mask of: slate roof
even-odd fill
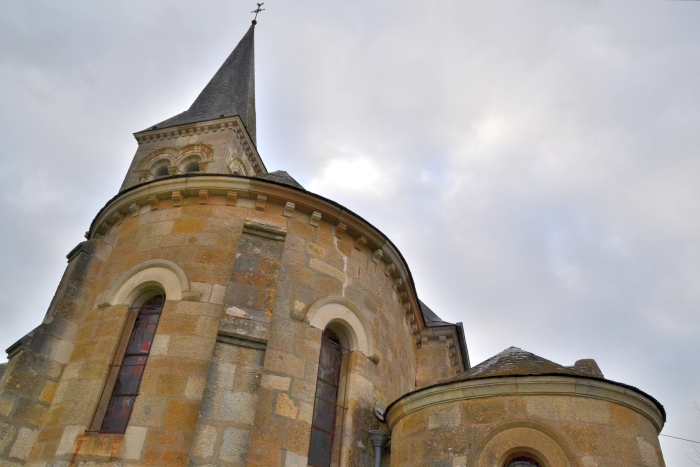
[[[444,321],[423,302],[419,300],[419,304],[423,315],[425,319],[426,326],[430,327],[447,325],[451,325],[455,324]]]
[[[590,359],[580,360],[572,367],[563,366],[516,347],[511,347],[464,372],[453,377],[439,381],[435,384],[415,390],[403,395],[389,405],[385,414],[400,400],[412,394],[431,388],[466,381],[493,378],[519,376],[566,376],[584,378],[589,378],[602,381],[634,391],[650,399],[659,409],[665,423],[666,419],[666,413],[663,405],[651,396],[635,387],[607,379],[603,375],[594,360]]]
[[[494,377],[517,376],[554,375],[585,377],[590,377],[591,375],[570,367],[563,366],[516,347],[511,347],[473,367],[469,370],[449,379],[448,381],[464,381],[468,380]]]
[[[285,171],[279,170],[274,172],[263,174],[257,175],[253,178],[272,181],[278,183],[287,185],[304,190],[305,190],[303,186],[298,183],[294,178]]]
[[[255,83],[254,64],[254,30],[256,22],[255,21],[233,51],[194,102],[189,109],[144,131],[156,128],[160,129],[239,115],[252,140],[256,144]]]

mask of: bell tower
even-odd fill
[[[267,171],[256,147],[255,75],[254,68],[254,32],[257,21],[253,21],[249,29],[227,59],[188,109],[181,113],[134,134],[139,145],[120,191],[142,183],[164,177],[187,174],[220,174],[248,176],[265,175]]]

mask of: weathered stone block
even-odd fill
[[[126,459],[135,460],[140,459],[146,437],[147,431],[146,427],[129,426],[126,431],[121,447],[120,453],[122,458]]]
[[[311,425],[307,423],[299,421],[288,423],[285,431],[284,444],[284,448],[289,451],[302,455],[308,453],[311,431]]]
[[[187,401],[174,400],[169,403],[163,426],[167,428],[185,430],[190,430],[194,431],[199,411],[199,403]]]
[[[36,439],[39,434],[39,430],[29,428],[22,426],[17,433],[17,437],[12,445],[12,449],[10,449],[10,457],[15,457],[18,459],[26,459],[34,446]]]
[[[299,378],[304,378],[304,369],[305,361],[302,359],[292,354],[281,352],[270,349],[266,353],[265,368],[272,372],[290,375]]]
[[[168,352],[169,356],[176,357],[182,357],[200,360],[209,360],[211,357],[215,343],[215,338],[208,338],[192,336],[182,336],[171,341]]]
[[[236,463],[243,465],[248,457],[248,450],[250,445],[251,435],[250,430],[245,430],[233,427],[229,427],[224,430],[223,437],[223,441],[219,456],[221,460]]]
[[[288,395],[285,393],[281,393],[277,396],[277,400],[275,409],[275,413],[279,415],[287,418],[296,419],[298,412],[298,408]]]
[[[2,454],[6,449],[14,441],[17,431],[17,427],[5,422],[0,421],[0,454]]]
[[[273,390],[282,391],[286,391],[290,388],[291,379],[288,377],[282,377],[270,374],[266,374],[262,376],[261,386]]]

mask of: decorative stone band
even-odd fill
[[[387,410],[386,417],[388,426],[392,431],[395,424],[405,416],[428,407],[466,400],[500,396],[509,396],[554,395],[584,397],[612,402],[629,408],[648,418],[660,433],[664,423],[664,416],[657,403],[640,391],[615,383],[592,379],[563,376],[515,376],[511,377],[487,378],[440,384],[409,393],[391,404]]]
[[[221,131],[233,131],[245,152],[255,169],[256,173],[265,173],[264,164],[253,143],[239,116],[230,117],[197,123],[160,129],[155,129],[133,134],[139,145],[153,141],[160,141],[190,135]]]
[[[368,248],[371,257],[384,267],[387,275],[400,282],[407,292],[399,296],[414,342],[419,345],[425,324],[419,306],[411,274],[401,253],[385,235],[359,216],[340,205],[321,196],[285,185],[244,176],[199,174],[195,175],[179,175],[147,182],[122,191],[105,205],[93,221],[86,237],[90,239],[108,234],[117,224],[116,220],[128,215],[136,217],[141,213],[160,208],[160,200],[173,200],[173,206],[182,205],[184,197],[197,197],[199,204],[208,202],[210,196],[224,196],[228,204],[263,210],[272,202],[285,208],[282,219],[302,213],[309,216],[311,225],[316,226],[320,220],[336,225],[336,235],[348,235],[353,237],[356,249]],[[272,235],[277,240],[283,240],[285,231],[265,232],[255,226],[247,224],[245,228],[260,235]],[[205,191],[207,196],[201,197]]]

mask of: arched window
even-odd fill
[[[164,165],[164,166],[159,167],[154,173],[154,177],[157,178],[161,178],[169,176],[169,174],[168,167]]]
[[[185,167],[184,172],[187,173],[198,173],[200,170],[199,163],[197,162],[192,162]]]
[[[533,459],[527,456],[520,455],[511,459],[506,465],[505,467],[540,467],[539,463]]]
[[[330,329],[326,329],[323,334],[319,363],[311,435],[311,439],[308,456],[308,465],[316,467],[330,467],[335,436],[336,426],[336,416],[340,408],[338,401],[343,351],[338,335]]]
[[[140,385],[146,363],[148,358],[165,300],[164,295],[157,295],[144,302],[139,309],[127,344],[120,363],[113,366],[110,378],[116,376],[107,407],[99,431],[109,433],[124,433],[126,429]]]

